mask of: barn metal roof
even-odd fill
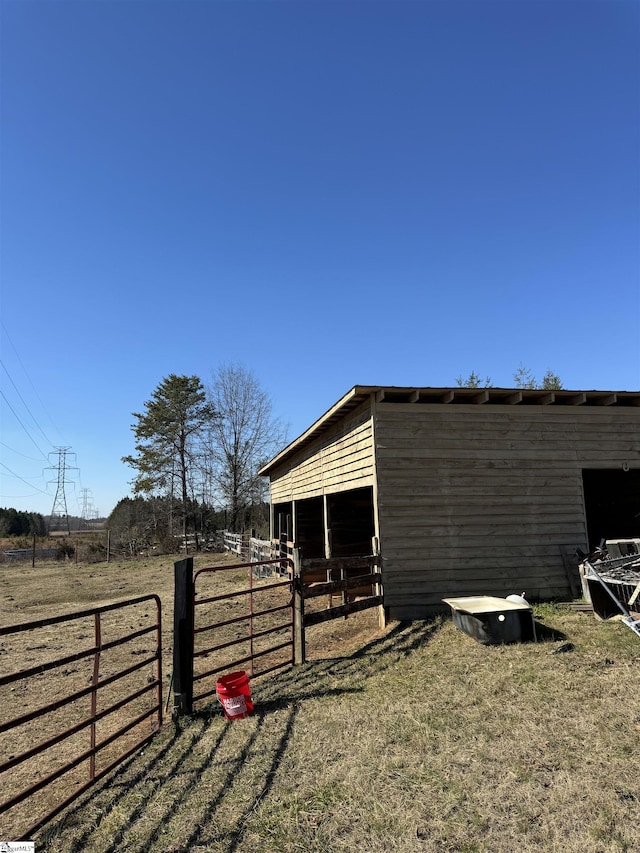
[[[487,405],[508,405],[581,406],[608,406],[621,407],[640,406],[640,391],[558,390],[500,388],[473,388],[459,387],[451,388],[383,386],[370,386],[356,385],[341,398],[303,433],[260,469],[259,474],[265,477],[287,457],[307,445],[332,426],[374,395],[377,401],[404,403],[453,405],[458,404]]]

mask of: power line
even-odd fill
[[[26,403],[14,381],[3,361],[0,358],[0,364],[7,375],[13,387],[25,408],[47,443],[52,446],[54,445],[47,436]]]
[[[47,460],[47,456],[30,434],[26,427],[22,422],[18,415],[13,408],[11,404],[2,390],[0,388],[0,394],[3,398],[16,418],[16,419],[23,429],[28,437],[45,460]]]
[[[44,494],[48,495],[50,494],[46,491],[39,489],[31,483],[30,483],[19,475],[12,471],[8,466],[1,462],[0,464],[9,474],[22,482],[30,488],[36,489],[36,493]],[[4,497],[10,497],[9,495]],[[13,497],[19,497],[18,495]]]
[[[5,443],[0,441],[0,445],[13,453],[31,461],[39,462],[42,460],[31,457],[11,447]]]
[[[57,464],[47,470],[55,470],[57,474],[56,479],[48,482],[56,482],[56,492],[51,517],[56,518],[64,518],[69,532],[67,501],[65,486],[70,483],[75,489],[75,483],[66,476],[69,471],[76,471],[80,481],[80,468],[68,466],[67,457],[70,447],[57,447],[53,453],[45,453],[31,434],[4,392],[0,389],[0,394],[29,439],[44,459],[48,461],[54,452],[57,456]],[[16,394],[38,430],[49,445],[54,446],[30,408],[4,362],[0,358],[0,365],[6,374]],[[10,343],[20,365],[45,413],[46,410],[11,338],[4,323],[0,319],[0,324],[6,338]],[[83,490],[84,494],[83,517],[97,516],[92,499],[88,498],[89,490]],[[46,494],[50,493],[32,485],[3,464],[3,466],[11,475],[32,488],[36,489],[38,494]],[[32,461],[38,461],[10,447],[1,441],[1,445],[16,454]],[[50,415],[49,419],[55,428]],[[29,497],[27,496],[11,496],[15,497]]]
[[[42,436],[49,446],[54,446],[30,408],[4,362],[0,358],[0,363],[21,403]],[[40,446],[24,423],[5,393],[0,388],[0,395],[7,405],[25,434],[45,461],[49,462],[49,455]],[[25,375],[44,411],[46,410],[11,338],[4,323],[0,320],[4,338],[9,342]],[[36,493],[50,495],[49,491],[45,491],[29,483],[22,477],[16,474],[3,463],[3,468],[19,480],[32,488],[38,489]],[[65,481],[63,472],[62,482],[58,484],[57,494],[65,504],[65,518],[66,516],[66,497],[64,493],[64,485]],[[2,443],[7,449],[26,459],[36,460]],[[29,497],[32,495],[12,496],[15,497]],[[49,420],[54,423],[49,415]],[[67,467],[65,462],[63,468]]]
[[[8,342],[9,342],[22,369],[33,391],[35,396],[55,431],[60,435],[60,432],[39,395],[34,383],[29,374],[13,342],[3,321],[0,318],[0,325]],[[54,446],[52,442],[47,439],[48,443],[52,446]]]

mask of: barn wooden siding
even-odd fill
[[[316,439],[293,454],[271,474],[270,492],[272,505],[373,485],[374,475],[372,416],[368,401],[334,426],[330,432],[323,433]]]
[[[375,535],[379,539],[386,604],[392,617],[407,618],[424,617],[441,605],[441,598],[475,593],[501,595],[525,591],[533,600],[567,596],[571,590],[563,556],[588,545],[582,472],[587,469],[640,470],[640,392],[445,389],[355,386],[304,433],[260,471],[271,479],[271,497],[273,505],[294,502],[371,487]],[[304,534],[322,549],[318,515]],[[354,501],[363,495],[354,491]]]
[[[618,468],[629,459],[633,468],[640,465],[640,409],[633,407],[585,405],[438,405],[381,401],[375,407],[375,430],[378,508],[386,605],[397,618],[413,618],[440,604],[444,596],[482,594],[504,595],[526,591],[531,598],[552,598],[570,593],[561,548],[587,547],[582,478],[582,468]]]

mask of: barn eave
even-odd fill
[[[266,477],[292,454],[303,448],[359,406],[369,400],[374,399],[378,402],[455,405],[511,405],[574,406],[640,406],[640,391],[561,390],[497,388],[375,386],[355,385],[303,433],[260,469],[259,475]]]

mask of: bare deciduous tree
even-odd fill
[[[266,486],[257,473],[260,467],[286,444],[286,427],[272,415],[272,407],[270,399],[260,386],[254,374],[241,365],[223,365],[214,373],[212,383],[208,390],[210,403],[217,413],[217,418],[212,422],[208,450],[210,473],[213,484],[229,511],[228,528],[233,531],[241,529],[245,508],[264,499],[266,495]]]

